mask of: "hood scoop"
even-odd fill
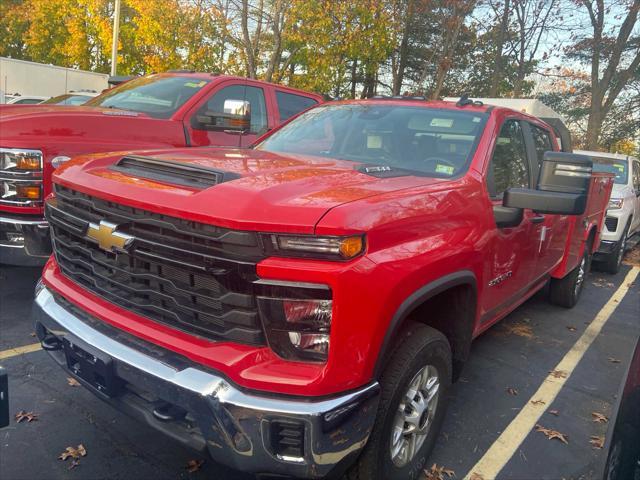
[[[168,184],[182,186],[198,190],[202,190],[221,183],[240,178],[241,175],[231,172],[227,172],[206,167],[178,162],[156,159],[157,158],[130,155],[124,157],[109,168],[128,175]]]

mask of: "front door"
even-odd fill
[[[185,127],[188,132],[192,146],[246,147],[252,143],[269,128],[268,123],[267,106],[263,88],[251,85],[247,85],[247,81],[237,80],[232,80],[224,83],[190,113],[185,120]],[[250,128],[243,132],[220,127],[208,126],[200,124],[197,119],[200,115],[220,113],[225,114],[225,103],[234,102],[248,102],[250,113]]]
[[[531,281],[531,270],[536,257],[537,242],[533,235],[535,224],[531,222],[532,212],[525,211],[519,224],[515,226],[500,228],[496,226],[490,234],[489,245],[490,258],[485,267],[485,282],[481,317],[484,322],[491,320],[505,311],[525,293]],[[487,181],[488,193],[494,206],[501,206],[504,192],[510,187],[522,187],[529,188],[531,184],[531,167],[528,159],[522,124],[519,119],[507,119],[501,126],[489,166]]]

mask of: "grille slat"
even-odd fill
[[[46,213],[51,225],[56,257],[62,273],[88,290],[119,306],[163,324],[213,340],[229,340],[249,344],[264,345],[265,341],[258,317],[252,282],[256,279],[256,264],[263,255],[257,235],[251,232],[233,232],[213,226],[186,221],[105,201],[56,185],[56,197],[47,203]],[[109,252],[100,249],[98,244],[85,236],[89,222],[98,223],[102,220],[118,224],[118,231],[136,237],[127,251]]]
[[[605,225],[608,231],[613,232],[617,231],[618,223],[618,218],[612,217],[606,217],[605,220]]]

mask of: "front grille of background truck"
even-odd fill
[[[56,197],[46,203],[46,215],[51,227],[56,259],[63,274],[87,290],[125,309],[163,324],[213,340],[225,340],[263,346],[265,341],[251,284],[256,278],[256,264],[263,256],[258,235],[252,232],[235,231],[163,215],[107,201],[56,185]],[[97,225],[102,219],[118,225],[117,231],[136,237],[127,251],[114,253],[103,250],[93,241],[85,237],[89,221]]]

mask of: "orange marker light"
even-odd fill
[[[22,198],[33,200],[39,200],[41,197],[41,191],[40,186],[27,186],[17,185],[16,190],[17,197]]]
[[[31,156],[27,156],[21,155],[16,158],[16,168],[24,170],[38,170],[41,168],[40,159],[39,157]]]
[[[354,257],[362,252],[364,246],[363,243],[363,239],[360,235],[343,239],[340,244],[339,249],[341,255],[346,258],[350,258]]]

